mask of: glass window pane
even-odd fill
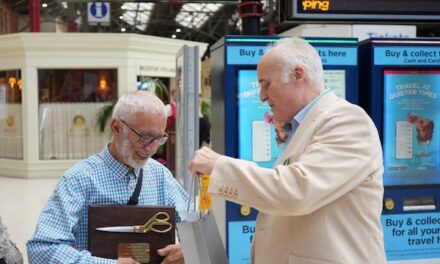
[[[2,70],[0,73],[0,158],[13,159],[23,159],[23,148],[22,125],[22,106],[21,102],[22,92],[21,70]]]
[[[210,4],[202,3],[204,4],[194,3],[188,3],[183,5],[180,11],[176,16],[175,21],[181,25],[188,28],[199,28],[203,26],[203,25],[208,19],[211,16],[221,8],[224,4]]]
[[[100,151],[108,139],[108,134],[101,132],[98,125],[97,115],[104,107],[112,104],[117,98],[117,69],[38,69],[39,106],[40,159],[81,159]]]

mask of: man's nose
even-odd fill
[[[264,102],[266,101],[268,97],[267,94],[264,89],[260,89],[260,99],[263,103]]]
[[[160,146],[160,144],[158,139],[153,139],[153,141],[147,145],[144,146],[144,149],[148,151],[150,153],[156,153],[158,149]]]

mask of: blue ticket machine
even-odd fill
[[[383,214],[381,219],[384,232],[385,249],[388,261],[400,263],[440,263],[440,121],[440,39],[422,38],[424,39],[371,39],[361,42],[359,46],[360,76],[360,103],[370,114],[378,129],[383,144],[384,164],[384,183],[385,189]]]
[[[250,36],[226,36],[211,47],[211,59],[212,71],[211,75],[212,93],[212,138],[213,149],[229,156],[253,161],[263,167],[272,167],[279,155],[279,150],[276,140],[274,125],[271,120],[272,113],[268,105],[260,101],[259,96],[260,87],[258,82],[256,68],[262,56],[267,50],[268,45],[279,40],[279,37]],[[307,40],[318,50],[324,65],[326,86],[332,89],[339,95],[354,103],[358,101],[357,39],[308,38]],[[229,258],[231,264],[245,264],[250,263],[250,246],[255,228],[256,210],[244,205],[226,202],[225,209],[225,218],[226,245]]]

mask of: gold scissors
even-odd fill
[[[110,232],[114,232],[135,233],[146,233],[151,231],[158,233],[164,233],[168,232],[173,228],[172,224],[168,220],[170,219],[170,215],[166,212],[158,212],[152,217],[143,225],[125,226],[121,226],[99,227],[95,229],[99,231]],[[158,228],[159,225],[163,228]]]

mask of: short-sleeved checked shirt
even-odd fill
[[[59,182],[44,208],[40,216],[36,230],[32,238],[27,242],[27,249],[30,263],[46,264],[51,263],[82,263],[86,264],[99,263],[117,263],[117,261],[94,257],[87,251],[88,205],[126,205],[134,190],[140,170],[135,170],[135,175],[129,172],[129,168],[113,158],[106,146],[99,154],[90,157],[78,163],[66,172]],[[177,212],[186,209],[190,200],[189,196],[171,174],[168,169],[153,159],[149,159],[143,168],[142,190],[139,196],[139,205],[162,205],[175,206]]]

